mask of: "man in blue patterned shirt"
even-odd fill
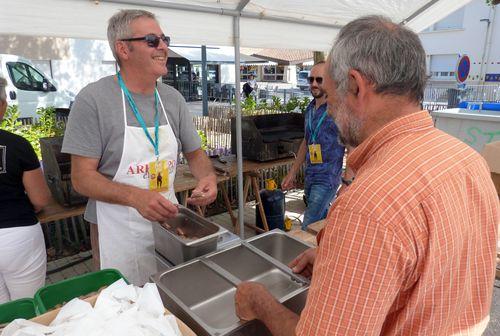
[[[308,78],[311,93],[314,98],[307,108],[305,119],[305,137],[301,144],[295,161],[282,183],[283,191],[293,188],[295,184],[295,177],[305,160],[305,195],[307,206],[302,225],[304,231],[308,225],[326,217],[329,207],[334,198],[341,181],[342,167],[345,147],[338,142],[338,128],[327,112],[326,94],[322,86],[326,66],[323,61],[314,65]]]

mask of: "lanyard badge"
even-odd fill
[[[311,136],[311,140],[312,144],[308,145],[310,160],[311,164],[319,164],[323,163],[322,156],[321,145],[315,143],[317,134],[326,116],[327,112],[326,109],[321,116],[314,130],[312,128],[312,124],[313,114],[308,119],[308,123],[309,129]]]
[[[154,190],[159,192],[168,191],[169,187],[169,170],[167,164],[165,160],[158,160],[149,163],[149,189]]]
[[[154,153],[156,157],[156,161],[149,162],[148,166],[149,184],[149,190],[166,191],[169,187],[169,170],[166,161],[159,159],[159,118],[158,105],[159,97],[157,90],[155,90],[155,96],[154,139],[151,135],[142,116],[139,111],[137,106],[130,92],[127,88],[119,71],[117,75],[118,78],[118,82],[126,97],[130,107],[133,111],[134,115],[145,133],[146,137],[154,148]]]
[[[119,71],[117,75],[119,84],[124,93],[131,108],[136,118],[143,130],[147,138],[154,148],[154,152],[158,161],[159,155],[159,135],[158,137],[159,129],[159,123],[158,100],[158,93],[155,89],[155,120],[154,118],[155,126],[154,134],[155,138],[153,139],[148,130],[145,122],[137,107],[133,98],[131,94],[123,81],[121,74],[120,75]]]

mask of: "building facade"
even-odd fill
[[[485,0],[472,0],[469,4],[458,10],[419,33],[420,37],[427,55],[427,72],[430,77],[429,84],[434,85],[456,85],[456,69],[459,58],[463,55],[468,55],[471,62],[469,77],[466,81],[467,85],[500,85],[500,6],[488,6]]]

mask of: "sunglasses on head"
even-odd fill
[[[155,48],[159,47],[160,40],[161,40],[168,46],[170,46],[170,37],[163,34],[160,36],[158,36],[154,34],[149,34],[142,37],[120,39],[120,41],[144,41],[147,43],[148,47]]]
[[[310,76],[312,77],[308,77],[308,81],[310,85],[311,84],[315,81],[319,84],[322,84],[323,80],[323,78],[321,77],[314,77]]]

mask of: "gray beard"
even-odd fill
[[[357,147],[361,143],[360,134],[361,125],[361,121],[355,118],[349,110],[344,102],[340,100],[338,104],[337,103],[333,110],[333,115],[334,120],[338,127],[339,131],[339,141],[345,146]]]

